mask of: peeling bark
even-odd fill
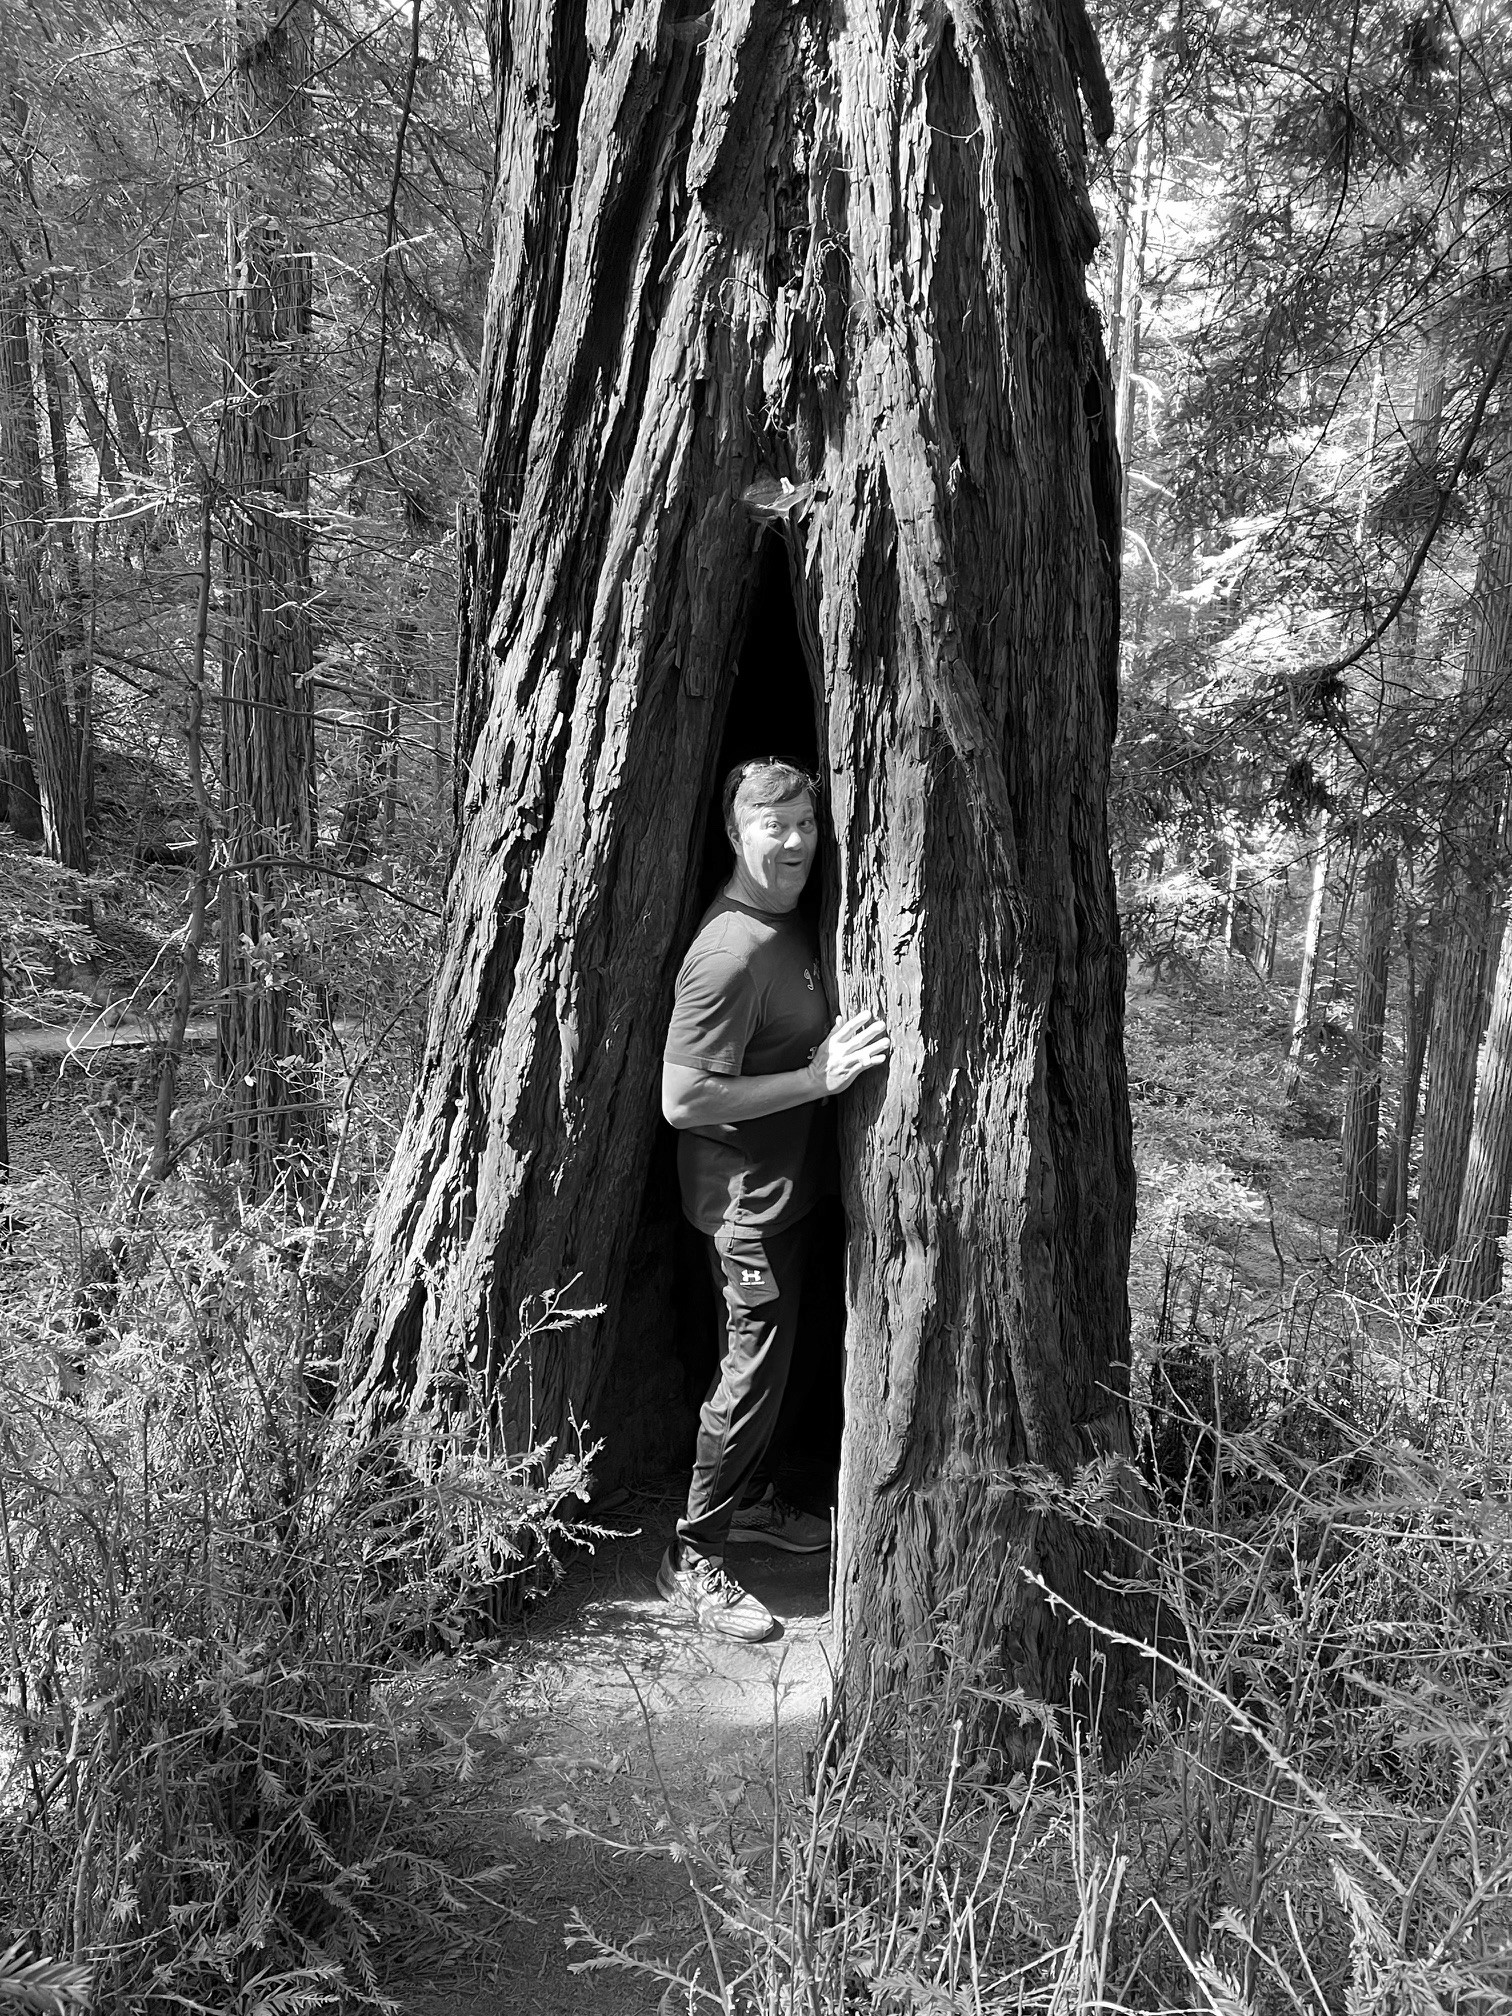
[[[1055,1492],[1091,1465],[1128,1500],[1128,1253],[1134,1186],[1122,1044],[1123,976],[1104,808],[1116,692],[1119,481],[1106,365],[1083,279],[1095,232],[1084,188],[1078,80],[1100,119],[1107,95],[1076,0],[1014,14],[940,1],[803,8],[730,0],[695,21],[654,3],[607,12],[554,0],[516,0],[491,22],[499,85],[498,188],[478,514],[465,564],[455,775],[460,829],[423,1074],[382,1202],[354,1361],[357,1406],[417,1409],[473,1373],[489,1384],[491,1429],[513,1441],[593,1416],[612,1353],[624,1261],[648,1155],[671,982],[694,922],[705,812],[763,527],[742,496],[780,523],[810,664],[837,874],[828,932],[837,1004],[884,1015],[896,1046],[886,1081],[856,1089],[841,1113],[848,1248],[848,1385],[837,1588],[851,1676],[879,1649],[922,1679],[950,1622],[967,1658],[1062,1704],[1091,1649],[1028,1577],[1095,1615],[1134,1614],[1105,1584],[1117,1545],[1052,1508]],[[555,1291],[606,1313],[525,1341],[523,1364],[504,1377],[526,1317]],[[1132,1665],[1108,1652],[1108,1733],[1130,1704]]]

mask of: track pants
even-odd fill
[[[767,1237],[749,1229],[723,1230],[705,1241],[720,1306],[720,1366],[701,1410],[694,1468],[686,1514],[676,1527],[680,1552],[715,1558],[723,1555],[731,1521],[768,1448],[781,1405],[793,1354],[810,1226],[807,1219]]]

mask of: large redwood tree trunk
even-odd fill
[[[1079,3],[1015,14],[931,0],[792,8],[775,0],[724,0],[707,15],[646,3],[604,14],[564,0],[500,0],[492,25],[499,80],[499,164],[478,519],[466,566],[457,738],[459,837],[423,1072],[383,1199],[353,1365],[358,1406],[421,1409],[472,1369],[489,1388],[493,1431],[514,1438],[596,1419],[651,1137],[670,986],[695,918],[703,827],[763,521],[781,523],[812,676],[836,872],[830,936],[837,1003],[886,1016],[895,1058],[843,1105],[849,1330],[838,1581],[847,1667],[860,1674],[874,1647],[928,1670],[947,1609],[966,1653],[994,1673],[1064,1703],[1090,1649],[1030,1578],[1040,1575],[1077,1610],[1130,1614],[1100,1580],[1117,1550],[1054,1509],[1056,1481],[1101,1464],[1119,1498],[1130,1452],[1126,1267],[1134,1193],[1122,1044],[1123,980],[1104,808],[1116,703],[1118,475],[1106,363],[1082,279],[1095,234],[1085,195],[1078,86],[1103,124],[1107,90]],[[552,1291],[590,1315],[519,1343]],[[1125,1706],[1131,1669],[1113,1648],[1107,1700]]]

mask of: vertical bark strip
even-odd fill
[[[1427,1058],[1428,1075],[1419,1181],[1418,1228],[1426,1255],[1443,1260],[1453,1250],[1473,1118],[1476,1062],[1485,1020],[1488,939],[1493,919],[1492,893],[1480,878],[1455,891],[1446,906]]]
[[[1383,846],[1372,853],[1365,870],[1358,928],[1358,977],[1353,1032],[1354,1051],[1346,1084],[1342,1129],[1344,1193],[1340,1231],[1347,1237],[1382,1238],[1390,1228],[1379,1205],[1380,1092],[1397,864],[1395,849]]]
[[[1090,1465],[1117,1497],[1129,1464],[1127,1262],[1134,1185],[1122,1043],[1123,975],[1104,810],[1116,686],[1119,483],[1108,372],[1083,279],[1095,232],[1084,189],[1079,87],[1105,131],[1107,92],[1078,6],[1000,13],[938,0],[793,9],[774,0],[722,0],[697,20],[650,0],[603,14],[563,0],[518,0],[497,9],[498,183],[478,520],[466,559],[456,749],[459,834],[425,1063],[381,1206],[353,1370],[357,1407],[417,1409],[480,1374],[496,1434],[555,1432],[592,1413],[612,1352],[624,1254],[641,1192],[673,975],[693,923],[704,816],[762,529],[744,493],[781,519],[812,670],[838,871],[831,943],[839,1005],[884,1013],[897,1047],[886,1081],[853,1094],[843,1115],[849,1245],[848,1387],[838,1586],[849,1671],[880,1649],[924,1677],[947,1627],[975,1662],[1064,1704],[1092,1649],[1038,1593],[1036,1574],[1079,1609],[1109,1614],[1110,1542],[1052,1509],[1053,1494]],[[606,1313],[523,1343],[522,1323],[555,1290]],[[1109,1655],[1109,1727],[1130,1696],[1128,1669]]]
[[[185,727],[190,781],[195,803],[195,850],[189,912],[180,946],[172,1009],[160,1064],[148,1182],[161,1183],[171,1166],[171,1133],[179,1071],[191,1010],[200,953],[205,933],[212,867],[213,809],[204,771],[204,698],[213,562],[212,514],[209,497],[202,501],[198,596],[193,657],[186,698]]]
[[[9,592],[6,585],[5,542],[0,526],[0,775],[4,791],[4,814],[18,838],[34,841],[42,838],[41,806],[25,723],[19,675],[13,646]]]
[[[0,449],[13,564],[12,577],[21,648],[32,699],[33,746],[45,844],[51,857],[71,869],[88,869],[82,786],[62,648],[64,595],[58,580],[40,455],[24,276],[0,261]]]
[[[1404,928],[1406,982],[1404,1002],[1403,1065],[1395,1124],[1382,1201],[1382,1217],[1391,1232],[1399,1231],[1408,1217],[1412,1145],[1417,1127],[1423,1072],[1437,989],[1439,946],[1436,936],[1430,934],[1423,971],[1418,970],[1414,929],[1410,913]]]
[[[1508,1231],[1508,1209],[1512,1191],[1512,927],[1504,924],[1497,963],[1490,1018],[1478,1075],[1473,1124],[1455,1243],[1455,1285],[1459,1293],[1476,1300],[1487,1300],[1500,1290],[1503,1268],[1501,1241]]]
[[[309,1076],[300,1064],[308,1042],[299,1021],[299,960],[282,933],[292,858],[309,859],[315,839],[308,504],[309,450],[305,413],[311,307],[310,261],[305,235],[305,123],[313,15],[309,0],[264,13],[254,0],[232,0],[228,88],[232,189],[224,458],[228,510],[222,709],[222,828],[226,859],[220,875],[221,1051],[230,1110],[227,1157],[244,1165],[255,1190],[269,1188],[314,1117]]]
[[[1512,670],[1512,410],[1502,410],[1488,455],[1487,510],[1473,596],[1461,691],[1462,728],[1443,837],[1449,884],[1441,926],[1441,960],[1428,1059],[1429,1076],[1420,1182],[1419,1228],[1425,1252],[1437,1260],[1454,1248],[1474,1110],[1476,1058],[1485,1024],[1487,983],[1497,955],[1492,933],[1497,898],[1497,839],[1505,761],[1505,695]]]
[[[1305,925],[1302,952],[1288,1055],[1283,1076],[1283,1093],[1288,1102],[1295,1098],[1300,1087],[1302,1050],[1310,1027],[1326,895],[1330,853],[1329,838],[1331,814],[1326,811],[1321,816],[1316,838],[1310,899]]]

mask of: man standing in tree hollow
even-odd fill
[[[883,1023],[867,1013],[831,1023],[814,934],[796,909],[818,849],[815,783],[801,769],[776,759],[739,764],[723,784],[724,824],[735,857],[732,876],[705,915],[680,969],[664,1054],[661,1106],[679,1135],[678,1165],[684,1212],[705,1238],[721,1307],[720,1369],[703,1406],[687,1510],[657,1572],[660,1593],[718,1635],[759,1641],[776,1628],[770,1611],[723,1572],[724,1547],[733,1537],[809,1553],[827,1545],[828,1524],[783,1504],[770,1486],[754,1505],[740,1509],[770,1441],[791,1364],[811,1209],[821,1192],[823,1147],[812,1108],[887,1060],[891,1046]]]

